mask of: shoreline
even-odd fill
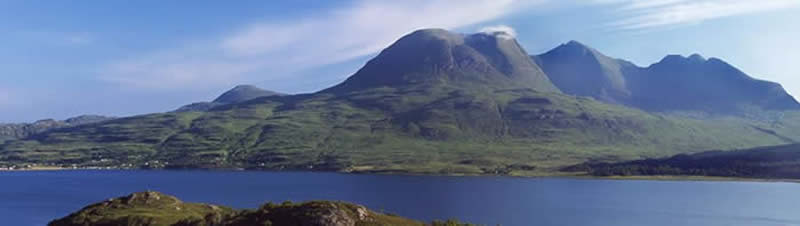
[[[697,182],[754,182],[777,183],[800,183],[800,179],[782,178],[751,178],[731,177],[709,176],[667,175],[639,176],[613,176],[605,177],[575,174],[554,172],[556,173],[545,173],[533,176],[519,175],[476,174],[441,174],[411,173],[393,172],[389,173],[326,171],[281,170],[250,170],[238,168],[207,168],[185,169],[151,169],[129,168],[94,167],[84,168],[62,167],[30,167],[32,168],[8,169],[0,169],[0,173],[7,172],[45,172],[74,171],[182,171],[217,171],[240,172],[271,172],[324,173],[331,173],[349,175],[385,175],[408,176],[452,177],[482,177],[505,178],[534,179],[567,179],[590,180],[601,180],[656,181]]]

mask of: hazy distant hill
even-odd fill
[[[46,131],[51,129],[75,126],[106,121],[114,118],[112,117],[94,115],[83,115],[61,121],[50,119],[40,120],[33,123],[14,123],[0,124],[0,141],[10,139],[18,139],[27,137],[34,134]]]
[[[713,151],[687,155],[683,154],[668,158],[640,160],[620,163],[586,163],[566,168],[565,171],[574,171],[585,172],[597,176],[655,176],[662,175],[685,176],[710,176],[756,178],[787,178],[800,179],[800,144],[778,146],[760,147],[746,150],[728,151]]]
[[[697,54],[687,57],[676,55],[669,55],[659,62],[645,68],[639,67],[629,62],[608,57],[594,49],[573,41],[540,55],[533,57],[542,67],[556,86],[569,95],[590,96],[609,103],[618,103],[650,111],[662,112],[677,111],[698,111],[717,114],[735,114],[757,110],[800,110],[800,104],[777,83],[754,79],[718,58],[707,59]]]
[[[19,141],[6,142],[0,149],[0,164],[37,163],[118,166],[125,164],[146,167],[231,167],[257,169],[331,170],[349,172],[408,172],[415,173],[539,175],[552,173],[565,166],[592,160],[622,161],[650,157],[660,157],[699,150],[728,149],[783,144],[800,139],[800,114],[796,112],[766,112],[757,120],[730,116],[712,118],[694,119],[648,112],[629,107],[561,93],[584,88],[578,86],[557,88],[561,81],[544,72],[509,35],[503,33],[462,35],[439,29],[425,29],[408,34],[390,46],[341,84],[313,94],[262,97],[243,102],[219,106],[206,111],[174,112],[136,116],[90,125],[53,130]],[[618,76],[602,76],[608,83],[607,88],[584,87],[589,94],[604,90],[616,90],[624,98],[627,89],[635,98],[636,90],[619,85]],[[620,73],[624,75],[629,65],[592,54],[587,60],[602,58],[602,71],[616,71],[613,61],[620,64]],[[570,71],[569,66],[559,70]]]
[[[230,104],[240,103],[261,97],[276,96],[282,96],[283,94],[271,91],[261,89],[251,85],[239,85],[228,91],[227,91],[211,102],[198,102],[183,106],[176,110],[177,112],[196,111],[206,111],[212,109],[212,108]]]

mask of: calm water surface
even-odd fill
[[[514,178],[369,175],[351,175],[328,173],[297,173],[210,171],[47,171],[43,172],[0,172],[0,225],[19,226],[44,225],[52,219],[64,216],[88,204],[138,191],[154,190],[177,196],[184,201],[213,203],[242,208],[254,208],[266,201],[342,200],[362,204],[370,208],[422,220],[453,218],[486,225],[531,226],[551,226],[601,225],[605,226],[680,225],[717,226],[800,225],[800,184],[788,183],[728,182],[681,182]]]

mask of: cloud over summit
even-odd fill
[[[479,30],[479,32],[487,34],[492,35],[505,39],[512,39],[516,38],[517,34],[515,30],[511,27],[506,25],[495,25],[497,26],[492,26],[484,27]]]

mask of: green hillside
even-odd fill
[[[797,113],[775,122],[759,122],[736,118],[705,120],[650,114],[637,110],[602,103],[584,98],[537,92],[528,89],[471,91],[446,86],[436,86],[428,88],[413,87],[369,89],[344,96],[325,94],[283,98],[267,98],[210,112],[198,112],[155,114],[115,120],[103,124],[50,131],[27,140],[8,142],[2,149],[3,162],[45,163],[118,166],[126,163],[135,166],[155,165],[157,161],[167,167],[240,167],[244,168],[439,173],[488,173],[526,170],[549,171],[553,168],[594,159],[625,160],[647,157],[656,157],[701,150],[742,148],[786,143],[791,140],[800,140],[798,132]]]
[[[123,118],[96,124],[52,130],[20,140],[6,142],[0,149],[0,165],[38,164],[42,165],[177,168],[236,168],[282,170],[317,170],[350,172],[545,175],[555,173],[559,168],[588,161],[620,161],[715,149],[731,149],[791,143],[800,140],[800,113],[757,110],[757,117],[709,117],[681,116],[653,113],[560,93],[514,40],[498,39],[490,35],[457,36],[442,30],[422,30],[402,38],[342,84],[314,94],[263,97],[248,101],[214,108],[209,111],[176,112]]]

